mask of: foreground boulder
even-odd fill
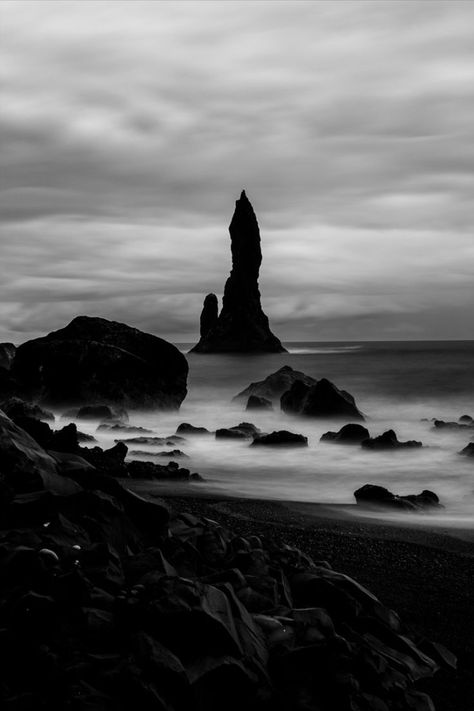
[[[396,433],[392,430],[389,430],[374,438],[368,438],[361,442],[361,446],[366,449],[377,450],[388,450],[403,449],[418,448],[422,447],[422,443],[414,440],[406,441],[402,442],[398,440]]]
[[[400,496],[394,494],[385,488],[377,485],[367,484],[354,492],[357,503],[365,507],[388,508],[392,508],[415,512],[439,508],[443,508],[439,501],[438,497],[434,492],[427,490],[423,490],[421,494]]]
[[[126,325],[100,318],[81,316],[76,318],[64,328],[23,344],[17,349],[11,372],[23,385],[29,396],[41,403],[53,405],[99,403],[134,408],[178,409],[187,392],[186,387],[188,366],[185,358],[175,346],[155,336],[145,333]]]
[[[328,431],[321,436],[320,441],[332,442],[342,444],[359,444],[370,437],[369,431],[363,426],[359,424],[351,424],[353,423],[345,425],[337,432]]]
[[[38,420],[49,421],[54,421],[55,417],[53,413],[44,409],[35,403],[27,402],[17,397],[12,397],[0,403],[0,409],[9,417],[14,420],[18,418],[34,418]]]
[[[216,320],[216,305],[212,295],[207,295],[201,317],[201,339],[191,352],[202,353],[237,352],[286,352],[278,338],[271,332],[268,319],[262,309],[258,283],[259,271],[262,259],[259,228],[253,208],[244,191],[236,202],[235,211],[229,227],[232,255],[232,270],[225,286],[222,309]]]
[[[308,446],[308,439],[303,435],[283,430],[281,431],[275,431],[270,434],[257,435],[252,442],[252,446],[256,445],[263,446]]]
[[[331,382],[324,378],[311,387],[300,381],[295,381],[289,391],[283,394],[281,398],[281,409],[286,413],[318,418],[342,418],[364,420],[363,414],[358,410],[353,396],[344,390],[340,390]]]
[[[318,382],[313,378],[299,371],[295,370],[289,366],[286,365],[268,376],[263,380],[252,383],[246,388],[234,397],[232,401],[247,401],[250,396],[255,396],[264,398],[271,401],[279,401],[283,393],[287,392],[296,381],[301,381],[304,385],[311,386]]]

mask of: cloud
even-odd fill
[[[264,259],[261,282],[265,307],[281,338],[366,337],[474,337],[467,312],[473,301],[472,197],[474,185],[474,53],[471,33],[474,5],[456,2],[404,2],[172,2],[39,2],[2,2],[2,84],[0,186],[2,257],[0,267],[0,339],[20,340],[58,326],[79,312],[103,314],[178,340],[195,339],[202,296],[211,290],[221,293],[230,265],[227,229],[235,199],[244,186],[252,199],[262,228]]]

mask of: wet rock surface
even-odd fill
[[[414,495],[406,495],[402,496],[394,494],[385,488],[377,485],[367,484],[354,492],[354,495],[358,504],[368,507],[383,508],[392,508],[415,512],[422,512],[428,510],[443,508],[439,501],[438,496],[433,492],[429,490],[423,490],[420,494]]]
[[[217,304],[213,301],[209,303],[210,294],[206,298],[201,318],[201,340],[191,351],[199,353],[238,352],[286,352],[279,339],[271,332],[268,319],[262,309],[258,281],[260,267],[262,259],[259,226],[252,206],[244,191],[236,202],[235,211],[229,227],[232,256],[232,271],[225,285],[222,310],[214,322]]]
[[[103,319],[81,316],[75,318],[67,326],[44,337],[28,341],[17,348],[11,371],[26,392],[41,403],[57,406],[96,403],[135,408],[178,409],[187,392],[186,386],[188,369],[187,361],[175,346],[155,336],[140,331],[124,324]]]
[[[360,420],[364,420],[364,416],[357,407],[353,396],[349,393],[336,387],[332,382],[324,378],[310,387],[301,381],[296,380],[288,391],[282,395],[280,402],[282,410],[288,414],[319,418],[342,418]]]
[[[235,401],[241,400],[246,402],[251,395],[265,398],[271,401],[279,401],[283,393],[287,392],[296,381],[301,381],[304,385],[311,386],[318,382],[313,378],[299,371],[295,370],[289,366],[286,365],[268,376],[263,380],[251,384],[232,399]]]
[[[366,449],[375,450],[395,450],[421,448],[423,443],[415,440],[403,441],[399,441],[396,434],[393,430],[389,430],[376,437],[367,439],[361,442],[361,446]]]

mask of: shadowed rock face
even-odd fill
[[[100,318],[81,316],[76,318],[64,328],[23,344],[17,350],[11,372],[22,385],[29,397],[35,398],[38,402],[53,405],[76,405],[94,403],[118,405],[134,408],[178,409],[187,392],[186,387],[188,367],[185,357],[171,344],[151,334],[147,334],[123,324]]]
[[[206,326],[212,321],[214,305],[206,298],[201,319],[201,340],[191,351],[201,353],[232,352],[286,352],[279,340],[270,330],[268,319],[262,310],[258,285],[259,271],[262,259],[259,228],[253,208],[244,191],[236,202],[236,207],[229,229],[231,238],[232,270],[225,286],[222,310],[217,320],[207,333],[203,334],[203,316]]]
[[[201,339],[206,337],[209,332],[216,326],[218,318],[218,300],[216,294],[210,293],[205,298],[203,308],[200,319],[200,333]]]

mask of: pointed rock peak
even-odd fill
[[[242,200],[248,200],[247,196],[246,195],[245,189],[243,189],[241,193],[240,198]]]

